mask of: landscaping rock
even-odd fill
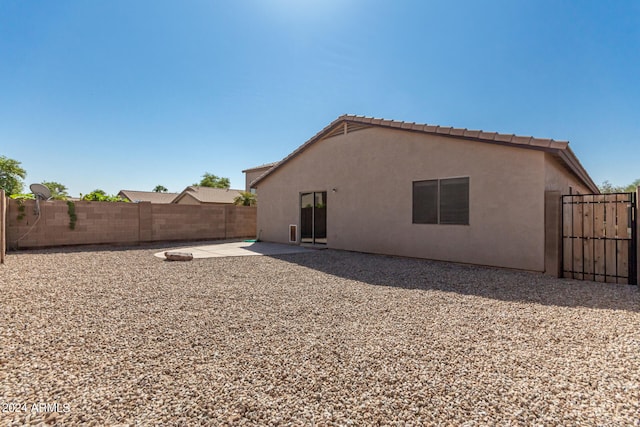
[[[189,261],[193,260],[193,256],[191,253],[185,252],[167,251],[169,252],[165,252],[165,256],[167,260],[172,261]]]
[[[640,293],[635,286],[561,280],[538,274],[331,250],[286,255],[200,259],[194,263],[166,263],[152,255],[167,248],[145,248],[84,251],[79,249],[8,253],[7,264],[0,269],[0,405],[0,426],[44,425],[81,426],[101,425],[228,426],[637,426],[640,415]],[[59,404],[45,412],[30,412],[31,404]]]

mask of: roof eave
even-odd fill
[[[271,162],[273,163],[268,163],[263,165],[245,169],[246,170],[242,170],[242,173],[244,173],[262,169],[267,169],[271,168],[277,164],[279,162]]]
[[[586,186],[595,194],[600,194],[600,191],[598,187],[593,181],[587,172],[584,168],[579,161],[577,157],[570,148],[571,147],[567,147],[563,150],[558,150],[558,155],[576,176],[581,179]]]
[[[249,187],[256,187],[258,183],[286,163],[303,152],[306,148],[324,137],[334,126],[351,116],[345,115],[341,115],[304,143],[280,161],[275,163],[271,168],[251,182]]]
[[[344,122],[366,123],[367,125],[406,131],[430,134],[441,136],[482,142],[527,149],[549,152],[557,155],[580,180],[592,191],[598,195],[599,190],[568,145],[568,141],[556,141],[552,139],[548,140],[530,137],[525,137],[514,135],[500,134],[496,132],[487,132],[428,125],[424,125],[358,116],[348,115],[341,115],[302,145],[251,182],[249,187],[257,187],[259,183],[286,163],[299,155],[314,143],[320,140],[338,124]]]

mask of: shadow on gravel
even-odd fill
[[[274,258],[343,278],[373,285],[412,289],[435,290],[482,297],[505,301],[534,303],[552,306],[579,307],[640,312],[640,289],[636,286],[620,284],[610,284],[554,278],[543,274],[426,260],[334,250],[327,249],[306,254],[296,254],[272,256]]]

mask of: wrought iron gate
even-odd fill
[[[562,267],[563,277],[612,283],[625,283],[637,285],[637,260],[636,197],[636,193],[615,193],[611,194],[566,195],[562,197],[562,252],[563,256]]]

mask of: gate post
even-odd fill
[[[558,191],[545,191],[545,212],[544,216],[545,232],[544,246],[545,274],[560,278],[562,275],[562,232],[561,228],[562,204],[561,193]]]
[[[6,210],[7,204],[4,190],[0,189],[0,264],[5,264],[6,248]]]
[[[640,186],[636,187],[635,196],[635,223],[636,227],[635,234],[636,246],[635,250],[636,264],[635,275],[636,273],[635,283],[640,287],[640,217],[639,219],[640,211]]]

